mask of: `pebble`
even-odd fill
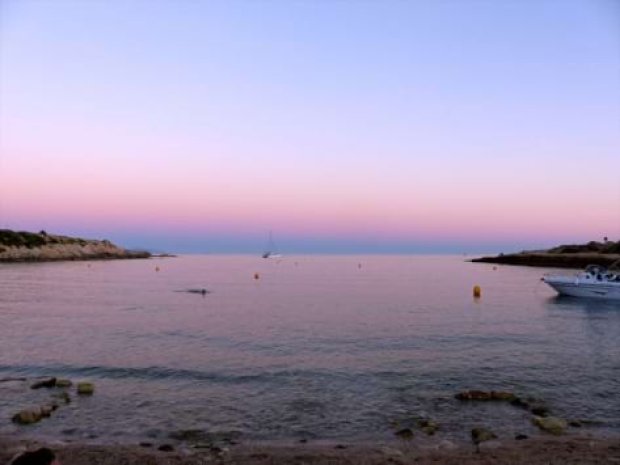
[[[409,428],[405,428],[396,432],[395,435],[403,439],[409,439],[413,438],[414,434],[412,430]]]
[[[72,386],[72,382],[70,380],[66,379],[57,379],[56,382],[56,387],[63,388],[69,387]]]
[[[563,434],[567,426],[566,421],[560,418],[554,417],[534,417],[532,421],[537,426],[542,430],[547,432],[551,434],[558,435]]]
[[[457,449],[458,446],[453,442],[446,439],[445,439],[441,441],[436,446],[438,450],[453,450]]]
[[[92,395],[94,392],[94,384],[89,382],[81,382],[77,384],[77,393],[81,395]]]
[[[392,457],[402,457],[404,456],[403,452],[397,449],[389,447],[382,447],[379,451],[385,455]]]

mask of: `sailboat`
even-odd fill
[[[269,233],[269,238],[267,247],[266,251],[262,254],[262,258],[268,259],[272,258],[270,259],[282,258],[282,253],[281,255],[278,251],[277,253],[277,248],[273,239],[273,236],[271,230]]]

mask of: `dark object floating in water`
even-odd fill
[[[204,296],[205,295],[211,292],[204,288],[193,288],[191,289],[187,289],[174,291],[177,292],[182,292],[194,294],[200,294]]]

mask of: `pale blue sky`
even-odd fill
[[[277,229],[281,242],[298,251],[423,251],[507,248],[620,235],[620,2],[610,0],[554,1],[203,1],[6,1],[2,2],[0,61],[0,226],[95,234],[99,231],[124,244],[198,251],[252,251],[268,229]],[[83,205],[70,200],[83,195]],[[296,218],[295,204],[304,215]]]

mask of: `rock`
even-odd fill
[[[470,400],[479,401],[506,401],[511,402],[519,398],[516,395],[510,392],[498,391],[490,391],[470,390],[461,392],[455,395],[455,399],[466,401]]]
[[[163,444],[158,447],[159,452],[160,451],[165,452],[172,452],[174,451],[174,447],[172,445],[168,444]]]
[[[153,444],[149,442],[141,442],[140,441],[139,446],[146,448],[149,448],[153,447]]]
[[[516,395],[510,392],[496,391],[491,391],[491,396],[492,400],[505,401],[512,402],[513,400],[518,399]]]
[[[9,377],[5,378],[0,378],[0,383],[11,382],[22,382],[27,380],[27,378],[23,377]]]
[[[453,442],[446,439],[444,439],[437,444],[436,448],[439,450],[454,450],[458,448],[458,446]]]
[[[544,406],[538,405],[540,406],[535,406],[531,408],[530,407],[530,411],[533,415],[541,417],[545,417],[549,416],[550,412],[548,408]]]
[[[399,458],[404,456],[403,452],[397,449],[390,447],[382,447],[380,450],[383,454],[388,456],[391,457]]]
[[[174,431],[169,434],[169,438],[180,441],[195,442],[203,442],[208,441],[211,439],[207,432],[201,429],[186,429],[182,430]]]
[[[528,439],[528,436],[524,434],[517,434],[515,437],[516,440],[523,440]]]
[[[482,391],[476,390],[470,390],[468,391],[464,391],[459,393],[455,395],[455,398],[459,400],[491,400],[491,396],[489,392]]]
[[[42,417],[41,413],[39,409],[27,409],[19,412],[12,417],[12,421],[15,423],[24,425],[28,424],[32,424],[38,422]]]
[[[49,405],[45,405],[40,408],[40,413],[41,417],[50,417],[52,412],[56,409],[53,406]]]
[[[190,446],[194,449],[210,449],[214,445],[210,443],[195,443]]]
[[[479,446],[479,450],[490,450],[497,449],[501,447],[502,447],[502,443],[500,441],[496,440],[490,440],[488,441],[480,444]]]
[[[42,261],[75,260],[126,258],[150,258],[150,253],[146,252],[126,250],[116,246],[106,240],[89,240],[48,234],[12,231],[5,229],[0,229],[0,262],[19,262]]]
[[[494,439],[498,438],[492,431],[486,428],[479,427],[471,430],[471,434],[472,442],[478,447],[480,443]]]
[[[72,382],[70,380],[66,379],[57,379],[56,382],[56,387],[63,388],[71,387],[72,386]]]
[[[434,435],[438,428],[439,427],[433,426],[427,426],[420,429],[426,434],[430,436],[433,435]]]
[[[560,418],[554,417],[548,416],[550,417],[534,417],[532,421],[537,426],[542,430],[551,434],[560,435],[564,433],[567,427],[566,421]]]
[[[568,422],[569,426],[574,427],[578,427],[578,428],[583,426],[582,422],[578,420],[572,420]]]
[[[395,432],[397,433],[394,434],[402,439],[409,439],[413,438],[414,434],[412,430],[409,428],[405,428]]]
[[[31,385],[31,389],[50,388],[52,388],[56,386],[56,379],[57,378],[54,377],[39,381]]]
[[[517,397],[514,400],[510,401],[510,404],[516,407],[525,408],[523,409],[528,409],[530,408],[530,404],[527,402]]]
[[[434,435],[437,430],[438,430],[439,426],[437,423],[431,420],[428,419],[418,420],[418,426],[422,431],[428,435]]]
[[[341,444],[337,444],[336,446],[335,444],[335,449],[345,449],[348,447],[346,446]]]
[[[229,453],[229,449],[225,447],[212,446],[209,450],[212,453],[219,457],[221,457]]]
[[[62,400],[65,404],[69,404],[71,402],[71,398],[69,394],[65,391],[61,392],[52,394],[52,397],[56,399]]]
[[[556,268],[575,268],[582,269],[590,264],[596,264],[604,266],[608,266],[618,259],[618,254],[620,254],[620,242],[608,241],[604,243],[592,241],[586,244],[572,245],[563,245],[546,250],[536,251],[524,251],[519,253],[507,254],[501,254],[495,257],[483,257],[470,260],[474,262],[549,267]]]
[[[94,384],[89,382],[81,382],[77,384],[77,393],[80,395],[92,395],[94,392]]]

